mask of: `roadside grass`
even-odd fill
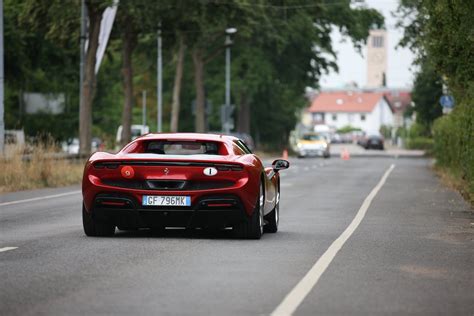
[[[461,173],[451,169],[437,165],[434,165],[433,168],[436,173],[440,178],[443,184],[450,188],[458,191],[465,199],[470,204],[473,209],[474,207],[474,191],[473,189],[466,180],[462,178]]]
[[[25,148],[19,147],[10,148],[4,158],[0,158],[0,193],[5,192],[11,192],[31,189],[66,186],[81,183],[84,165],[83,160],[72,160],[53,158],[58,154],[59,150],[53,143],[46,143],[32,146],[28,148],[29,155],[25,156]]]

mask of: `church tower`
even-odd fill
[[[386,82],[387,60],[387,34],[386,30],[382,29],[371,29],[369,35],[367,43],[367,88],[377,88],[385,86]]]

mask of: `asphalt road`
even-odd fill
[[[291,160],[292,166],[282,175],[281,220],[279,233],[265,235],[258,241],[232,239],[228,231],[212,235],[200,232],[189,234],[180,230],[168,230],[164,236],[155,236],[147,231],[117,233],[114,238],[88,238],[83,234],[81,219],[81,197],[78,187],[41,190],[0,195],[0,314],[5,315],[151,315],[271,315],[284,299],[314,266],[316,262],[327,261],[327,251],[359,214],[364,201],[380,181],[391,165],[395,166],[375,195],[359,225],[351,233],[317,280],[307,287],[307,293],[295,306],[294,315],[377,315],[381,314],[448,315],[474,315],[474,232],[472,211],[457,193],[440,184],[425,159],[359,158],[346,161],[332,157],[328,160],[318,159]]]

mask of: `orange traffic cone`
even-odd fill
[[[288,160],[288,150],[286,149],[284,149],[282,154],[282,158],[286,160]]]
[[[341,159],[345,160],[349,160],[350,159],[350,155],[349,151],[345,148],[344,147],[341,153]]]

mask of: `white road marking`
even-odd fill
[[[0,248],[0,252],[3,252],[16,249],[19,247],[3,247],[5,248]]]
[[[338,252],[355,231],[363,219],[372,201],[385,182],[395,166],[393,163],[384,174],[378,184],[373,189],[366,198],[352,221],[342,234],[337,238],[307,273],[291,291],[286,296],[283,300],[272,313],[271,316],[287,316],[293,314],[305,298],[317,283],[322,274],[323,274]]]
[[[41,200],[45,199],[49,199],[59,197],[70,195],[77,194],[81,192],[81,190],[76,190],[78,191],[73,191],[59,194],[46,196],[39,197],[21,200],[12,201],[8,202],[0,203],[0,206],[12,205],[16,204],[29,202]]]

